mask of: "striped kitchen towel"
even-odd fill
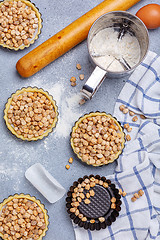
[[[129,240],[160,239],[160,57],[150,51],[142,64],[134,71],[120,93],[115,106],[114,114],[123,126],[126,122],[132,127],[132,131],[130,132],[131,140],[127,142],[123,153],[118,160],[118,165],[113,175],[106,177],[113,181],[116,185],[127,193],[126,197],[122,197],[122,209],[118,218],[112,225],[103,230],[95,231],[85,230],[74,225],[76,240]],[[138,120],[134,122],[132,120],[133,116],[128,113],[124,115],[119,109],[120,105],[124,105],[138,117]],[[145,194],[134,202],[131,201],[131,198],[135,192],[138,192],[141,188]],[[141,115],[147,117],[142,119]]]

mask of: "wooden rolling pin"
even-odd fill
[[[104,1],[79,18],[65,28],[34,49],[19,60],[16,65],[17,70],[22,77],[29,77],[31,76],[43,68],[56,59],[87,38],[88,33],[90,28],[94,21],[102,15],[108,12],[113,11],[122,10],[126,10],[141,0],[104,0]]]

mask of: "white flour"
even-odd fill
[[[77,121],[79,117],[83,115],[82,107],[78,104],[81,98],[81,93],[77,92],[73,94],[72,92],[65,93],[63,92],[67,90],[64,88],[63,81],[59,81],[51,86],[46,83],[41,83],[41,87],[42,87],[44,91],[48,91],[51,96],[52,94],[53,99],[55,100],[58,107],[58,114],[59,112],[58,121],[56,127],[54,130],[53,137],[57,138],[64,137],[69,137],[72,127],[73,126],[75,121]],[[37,88],[39,86],[42,81],[38,79],[34,79],[34,85],[36,84]],[[48,142],[47,137],[44,142],[46,150],[48,149],[47,142]]]
[[[79,102],[81,98],[80,94],[74,94],[74,95],[67,97],[66,97],[62,99],[59,114],[59,118],[58,123],[55,130],[55,137],[68,137],[70,134],[72,127],[73,125],[74,127],[74,122],[78,120],[78,119],[82,114],[81,107],[79,106]]]
[[[102,68],[107,69],[114,72],[115,71],[124,71],[124,69],[122,65],[117,59],[121,59],[123,57],[131,67],[132,67],[138,63],[140,59],[140,46],[138,41],[136,37],[132,36],[128,33],[125,34],[121,40],[118,40],[118,31],[114,31],[114,29],[112,28],[105,28],[97,33],[93,38],[90,44],[90,49],[91,53],[95,60]]]

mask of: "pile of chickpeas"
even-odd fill
[[[124,134],[120,128],[116,120],[109,115],[103,115],[95,114],[95,116],[91,116],[89,115],[84,118],[78,123],[78,127],[72,132],[72,136],[71,141],[73,143],[72,147],[73,147],[75,152],[79,157],[83,161],[89,164],[97,166],[101,165],[108,164],[108,162],[112,161],[118,157],[122,150],[124,142]]]
[[[22,44],[27,45],[29,44],[30,40],[34,38],[35,33],[38,28],[38,24],[39,20],[36,15],[35,11],[29,6],[27,6],[24,2],[18,1],[4,1],[0,6],[0,44],[4,44],[12,48],[19,48]]]
[[[10,108],[8,111],[7,115],[8,119],[8,123],[12,126],[13,126],[14,130],[17,134],[22,136],[27,139],[36,138],[42,135],[46,131],[51,128],[53,123],[56,116],[56,113],[51,101],[43,94],[39,92],[23,92],[23,93],[17,96],[17,95],[14,96],[11,102]]]
[[[4,207],[0,215],[0,231],[3,235],[3,238],[6,239],[10,240],[23,239],[34,240],[39,239],[43,232],[43,231],[46,227],[45,219],[44,218],[44,214],[42,210],[36,203],[29,200],[25,198],[20,198],[18,199],[14,198],[14,199],[8,202]]]

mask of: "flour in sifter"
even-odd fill
[[[114,72],[124,71],[124,68],[120,61],[123,57],[130,66],[131,67],[135,66],[139,61],[140,59],[140,46],[138,41],[137,38],[129,33],[126,33],[122,38],[118,40],[118,37],[119,31],[116,31],[112,28],[106,28],[101,30],[95,35],[91,41],[90,46],[90,51],[92,56],[97,64],[103,68]]]

